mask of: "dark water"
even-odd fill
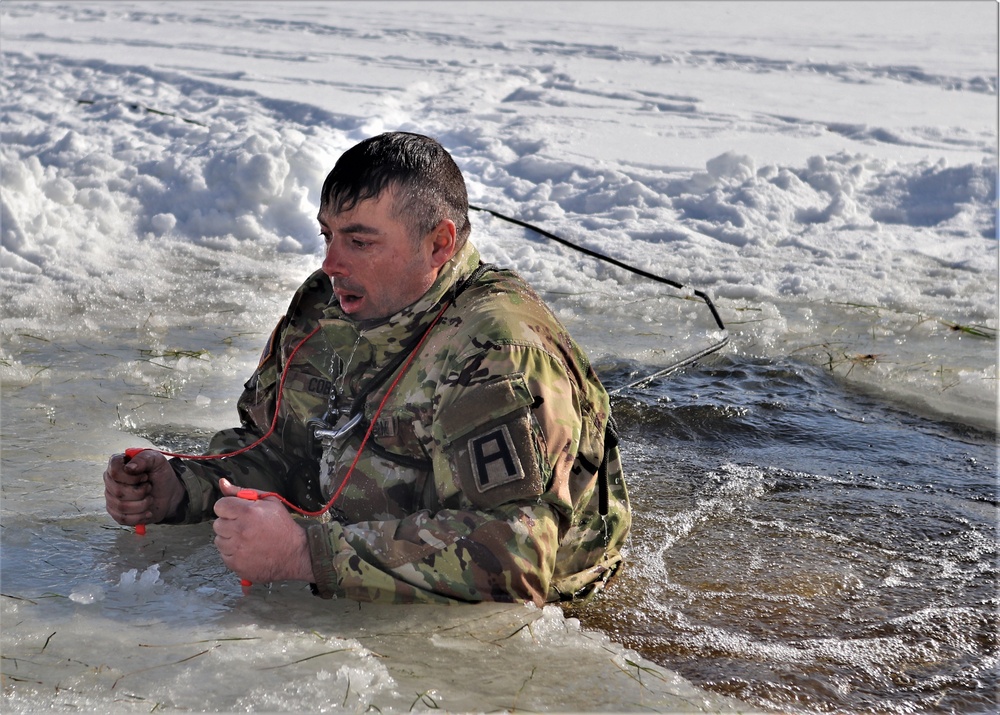
[[[572,615],[707,688],[787,713],[981,713],[997,711],[997,455],[994,434],[917,417],[844,387],[822,368],[794,364],[743,362],[721,357],[647,387],[614,398],[636,517],[627,567],[607,594]],[[612,369],[604,378],[610,388],[625,377]]]

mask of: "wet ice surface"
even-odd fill
[[[294,711],[405,712],[440,708],[451,711],[560,710],[570,701],[595,711],[627,709],[736,711],[732,702],[706,693],[594,631],[586,631],[556,608],[492,605],[457,607],[375,606],[317,599],[301,586],[255,586],[245,595],[209,545],[210,529],[204,526],[174,528],[150,527],[144,538],[122,528],[102,529],[83,519],[51,525],[5,545],[5,558],[39,563],[37,571],[5,569],[3,597],[5,712],[78,709],[123,712],[173,711]],[[88,568],[79,557],[88,553],[94,557]],[[164,561],[127,568],[161,556]],[[62,560],[53,550],[71,556]]]

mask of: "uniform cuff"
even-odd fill
[[[311,585],[314,594],[327,599],[337,596],[339,591],[339,581],[334,563],[335,550],[331,545],[339,540],[342,526],[336,522],[310,524],[306,528],[307,540],[315,583]]]
[[[195,475],[188,470],[182,460],[173,457],[168,462],[177,477],[184,487],[185,493],[183,499],[174,512],[160,522],[166,524],[173,525],[197,523],[203,519],[203,515],[192,510],[192,491],[200,495],[204,490],[203,486]]]

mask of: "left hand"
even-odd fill
[[[247,500],[235,496],[241,490],[224,478],[218,484],[224,496],[215,503],[215,512],[218,518],[214,521],[215,543],[225,564],[241,578],[258,584],[284,580],[314,581],[311,561],[305,529],[296,522],[281,503],[275,499]]]

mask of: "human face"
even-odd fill
[[[332,279],[334,292],[343,312],[357,320],[371,320],[389,317],[417,300],[430,288],[437,276],[441,264],[436,257],[433,233],[415,242],[405,225],[393,215],[393,196],[391,191],[384,191],[379,197],[360,202],[351,209],[334,215],[325,207],[321,208],[318,218],[321,233],[326,241],[326,255],[321,269]]]

